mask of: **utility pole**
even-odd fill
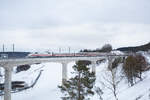
[[[59,48],[59,53],[61,53],[61,48]]]
[[[15,45],[13,43],[13,53],[15,49]]]
[[[3,52],[5,52],[5,47],[3,43]]]
[[[70,49],[72,48],[68,47],[68,50],[70,54]]]

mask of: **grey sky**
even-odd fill
[[[85,48],[97,48],[101,46],[106,43],[110,43],[115,48],[122,46],[127,46],[140,45],[146,43],[150,41],[150,12],[149,14],[150,6],[150,0],[0,0],[0,42],[1,46],[4,42],[8,47],[8,51],[11,47],[9,46],[13,43],[16,44],[18,50],[46,50],[50,49],[51,50],[55,50],[60,47],[65,48],[70,47],[74,50]]]

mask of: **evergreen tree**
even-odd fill
[[[65,96],[61,98],[63,99],[61,100],[87,100],[91,99],[87,96],[92,95],[94,95],[94,91],[92,90],[96,77],[95,79],[95,74],[89,71],[89,67],[88,69],[87,67],[84,63],[79,61],[80,62],[78,62],[73,66],[74,72],[73,71],[74,76],[75,77],[71,78],[67,81],[61,86],[57,86],[61,89],[62,93],[64,93]]]

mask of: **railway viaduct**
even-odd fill
[[[11,77],[13,67],[21,65],[30,64],[30,65],[38,63],[54,62],[56,62],[61,63],[62,65],[62,83],[66,81],[67,79],[67,64],[71,62],[75,62],[81,60],[86,60],[91,61],[92,67],[92,72],[96,73],[96,61],[104,59],[107,59],[117,57],[119,56],[124,57],[128,55],[102,55],[104,56],[88,57],[59,57],[43,58],[28,58],[12,59],[0,59],[0,67],[3,67],[5,70],[5,75],[4,90],[4,100],[11,100],[11,79],[12,75]]]

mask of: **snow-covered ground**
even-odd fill
[[[137,81],[137,82],[134,86],[130,87],[129,87],[126,79],[124,77],[121,81],[118,86],[117,91],[118,100],[150,100],[150,71],[147,71],[142,74],[143,80],[144,81]],[[106,63],[103,63],[99,66],[97,66],[97,78],[96,82],[97,84],[95,85],[100,86],[104,93],[102,96],[104,100],[115,100],[115,99],[113,95],[111,90],[102,86],[100,83],[100,82],[104,82],[106,84],[104,85],[108,84],[107,86],[110,85],[107,81],[103,80],[103,77],[107,78],[105,79],[109,79],[111,80],[108,75],[109,73],[106,67],[107,67],[108,62],[104,62]],[[122,71],[121,68],[122,70],[122,65],[119,65],[117,70],[120,76],[122,76],[124,75],[120,73]],[[99,97],[95,95],[93,99],[91,100],[100,100],[98,99]],[[149,56],[146,57],[149,59],[149,63],[150,61]]]
[[[58,88],[58,84],[59,86],[61,83],[62,72],[62,68],[61,64],[57,63],[45,63],[37,65],[32,65],[32,67],[27,71],[25,71],[15,74],[15,72],[13,72],[13,80],[23,80],[27,82],[29,84],[33,83],[33,82],[38,75],[41,70],[43,70],[41,76],[34,87],[21,92],[15,93],[12,94],[12,100],[61,100],[61,98],[60,98],[62,94]],[[143,81],[141,81],[136,84],[132,87],[129,87],[125,79],[122,80],[119,85],[117,93],[119,100],[135,100],[137,99],[135,98],[140,98],[136,100],[149,100],[150,100],[150,71],[146,71],[148,72],[144,72],[143,77],[144,77]],[[101,76],[105,76],[107,72],[107,70],[108,62],[106,61],[97,66],[96,76],[97,76],[96,84],[97,86],[101,86],[100,83],[102,81]],[[115,100],[110,90],[103,87],[100,88],[102,88],[104,93],[102,96],[104,99],[105,100]],[[68,65],[68,76],[72,76],[70,72],[73,70],[72,67],[74,64],[74,62],[73,62]],[[95,96],[91,97],[91,100],[99,100],[99,96],[97,95],[93,95]],[[150,61],[149,57],[146,58],[148,59],[150,63]],[[3,97],[1,97],[0,100],[3,100]],[[120,67],[121,69],[121,64]]]

